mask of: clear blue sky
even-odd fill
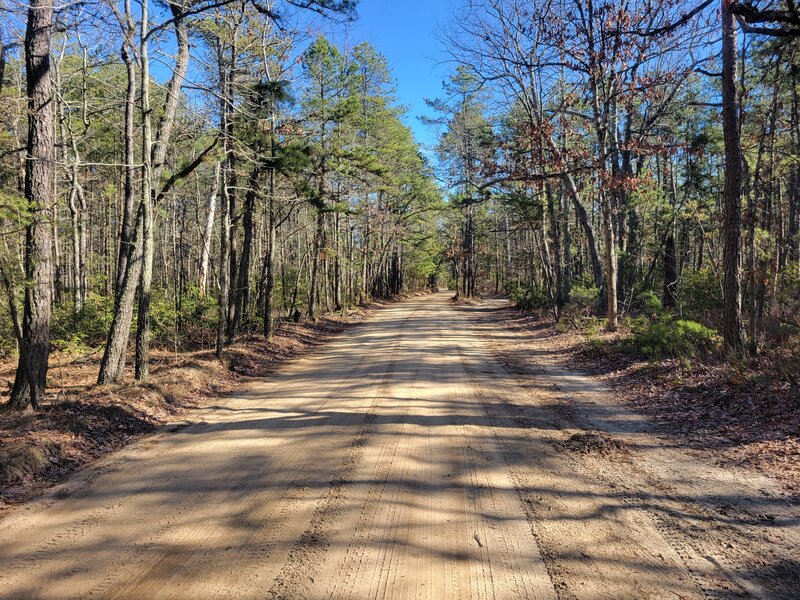
[[[360,0],[358,4],[358,19],[350,28],[349,41],[354,44],[364,41],[370,43],[387,58],[397,83],[397,93],[399,102],[410,109],[405,122],[413,129],[418,142],[429,145],[435,142],[435,133],[420,123],[417,117],[429,113],[423,99],[441,96],[441,83],[448,71],[448,65],[438,64],[445,58],[436,36],[440,27],[451,21],[458,0]]]

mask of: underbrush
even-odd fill
[[[599,295],[599,288],[576,284],[570,289],[569,302],[560,309],[560,316],[559,323],[563,327],[580,327],[593,320],[598,307]],[[517,308],[524,311],[552,311],[555,300],[543,288],[536,288],[513,282],[506,285],[506,292]]]
[[[562,309],[558,325],[563,331],[570,327],[578,329],[587,327],[591,329],[595,329],[598,321],[596,314],[600,290],[595,287],[588,286],[574,285],[570,292],[570,301]]]
[[[153,291],[151,302],[151,343],[154,348],[167,348],[172,351],[187,351],[211,347],[216,339],[217,303],[213,294],[202,295],[196,286],[185,290],[180,303],[176,303],[172,290],[155,287]],[[90,291],[84,304],[78,311],[71,300],[54,305],[51,323],[51,350],[74,357],[92,354],[104,345],[113,319],[113,298]],[[17,347],[12,325],[6,311],[0,311],[0,359],[16,357]],[[136,321],[136,305],[131,326],[131,335],[135,333]],[[260,328],[260,321],[249,325]]]
[[[707,356],[716,352],[720,346],[720,339],[717,333],[701,324],[690,320],[678,319],[671,315],[662,315],[655,319],[644,318],[640,320],[635,320],[632,328],[633,334],[630,340],[630,344],[635,351],[648,358],[661,358],[665,357],[689,359],[699,356]]]
[[[547,295],[543,289],[517,283],[513,282],[506,286],[506,291],[518,309],[528,311],[542,309],[548,306],[551,302]]]
[[[596,288],[581,288],[573,296],[573,300],[563,311],[561,321],[556,325],[558,332],[565,333],[571,329],[582,333],[587,339],[587,350],[595,354],[604,352],[625,353],[650,359],[673,358],[688,360],[697,357],[707,357],[716,354],[720,347],[720,338],[716,331],[700,323],[664,310],[660,300],[652,291],[645,291],[639,294],[632,306],[635,314],[621,318],[620,329],[616,335],[601,337],[606,325],[606,318],[593,315],[591,302],[596,296]]]
[[[79,311],[75,311],[73,304],[59,304],[54,307],[51,334],[51,343],[52,349],[70,355],[86,354],[104,343],[113,317],[113,302],[110,298],[90,293],[83,307]]]

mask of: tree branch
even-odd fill
[[[170,176],[161,189],[156,199],[156,203],[162,200],[167,193],[172,189],[177,182],[189,176],[203,162],[205,158],[215,147],[220,139],[218,135],[208,147],[203,150],[193,161],[185,166],[179,171]]]

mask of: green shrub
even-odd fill
[[[545,292],[541,288],[534,289],[528,286],[520,285],[514,283],[507,286],[507,291],[510,297],[517,307],[522,310],[530,310],[542,308],[548,306],[549,302],[548,298]]]
[[[591,353],[600,353],[607,349],[607,342],[601,338],[593,337],[589,337],[586,341],[586,346],[587,350]]]
[[[11,320],[6,310],[0,310],[0,357],[4,358],[12,355],[17,351],[16,338]]]
[[[217,297],[213,292],[202,295],[198,286],[192,285],[186,290],[182,299],[180,314],[183,325],[193,325],[205,328],[216,328],[217,316]]]
[[[79,354],[87,352],[104,344],[113,316],[113,299],[93,293],[88,293],[86,302],[80,311],[75,312],[72,303],[66,303],[55,306],[53,314],[51,345],[54,349],[71,354]]]
[[[589,320],[593,320],[597,305],[599,289],[595,287],[586,287],[579,285],[574,285],[571,290],[569,303],[562,309],[560,322],[569,323],[571,327],[577,328],[584,324],[583,322]]]
[[[678,293],[678,300],[685,313],[699,316],[706,312],[722,310],[723,306],[722,285],[720,277],[709,269],[694,270],[686,268],[682,275]]]
[[[215,329],[217,321],[216,299],[213,294],[202,295],[197,286],[191,286],[185,291],[178,310],[175,303],[174,290],[154,287],[151,302],[151,317],[152,339],[155,344],[184,347],[187,336],[192,337],[200,331],[209,331]]]
[[[791,340],[800,343],[800,273],[797,262],[787,264],[786,268],[777,274],[777,284],[775,300],[773,308],[766,313],[764,321],[764,328],[768,338],[779,344],[784,344]]]
[[[708,354],[717,349],[719,345],[719,337],[716,332],[697,322],[669,317],[665,317],[642,323],[637,323],[633,333],[632,344],[636,350],[648,358],[667,357],[680,358],[685,359]]]
[[[607,322],[606,318],[591,316],[589,317],[583,317],[580,321],[580,327],[583,333],[588,336],[597,336],[600,332],[605,330]]]
[[[800,269],[796,261],[787,265],[785,269],[778,274],[777,298],[777,302],[782,312],[788,315],[796,315],[800,314]]]
[[[580,313],[584,312],[591,313],[594,309],[597,303],[600,290],[596,287],[587,287],[576,285],[572,287],[570,295],[570,305]]]
[[[652,317],[642,314],[637,315],[627,315],[620,318],[627,329],[633,332],[637,332],[645,330],[651,325]]]
[[[661,300],[657,294],[651,290],[645,290],[638,295],[636,301],[636,305],[643,314],[652,317],[660,316],[664,311],[663,305]]]

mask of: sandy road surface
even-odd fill
[[[678,449],[656,448],[632,417],[586,397],[601,394],[579,378],[546,365],[534,376],[508,366],[514,332],[488,331],[470,311],[451,308],[444,293],[394,305],[310,355],[290,363],[271,378],[251,385],[199,416],[201,420],[177,431],[149,438],[79,474],[43,498],[0,519],[0,598],[497,598],[613,598],[792,597],[800,512],[762,480],[742,482],[731,471],[698,464]],[[607,430],[624,441],[628,450],[597,455],[564,444],[571,434],[589,429]],[[565,415],[550,393],[575,397],[578,416]],[[726,509],[714,509],[708,497],[727,499]],[[768,550],[784,556],[785,564],[774,565]],[[770,510],[765,523],[756,518],[756,511]]]

